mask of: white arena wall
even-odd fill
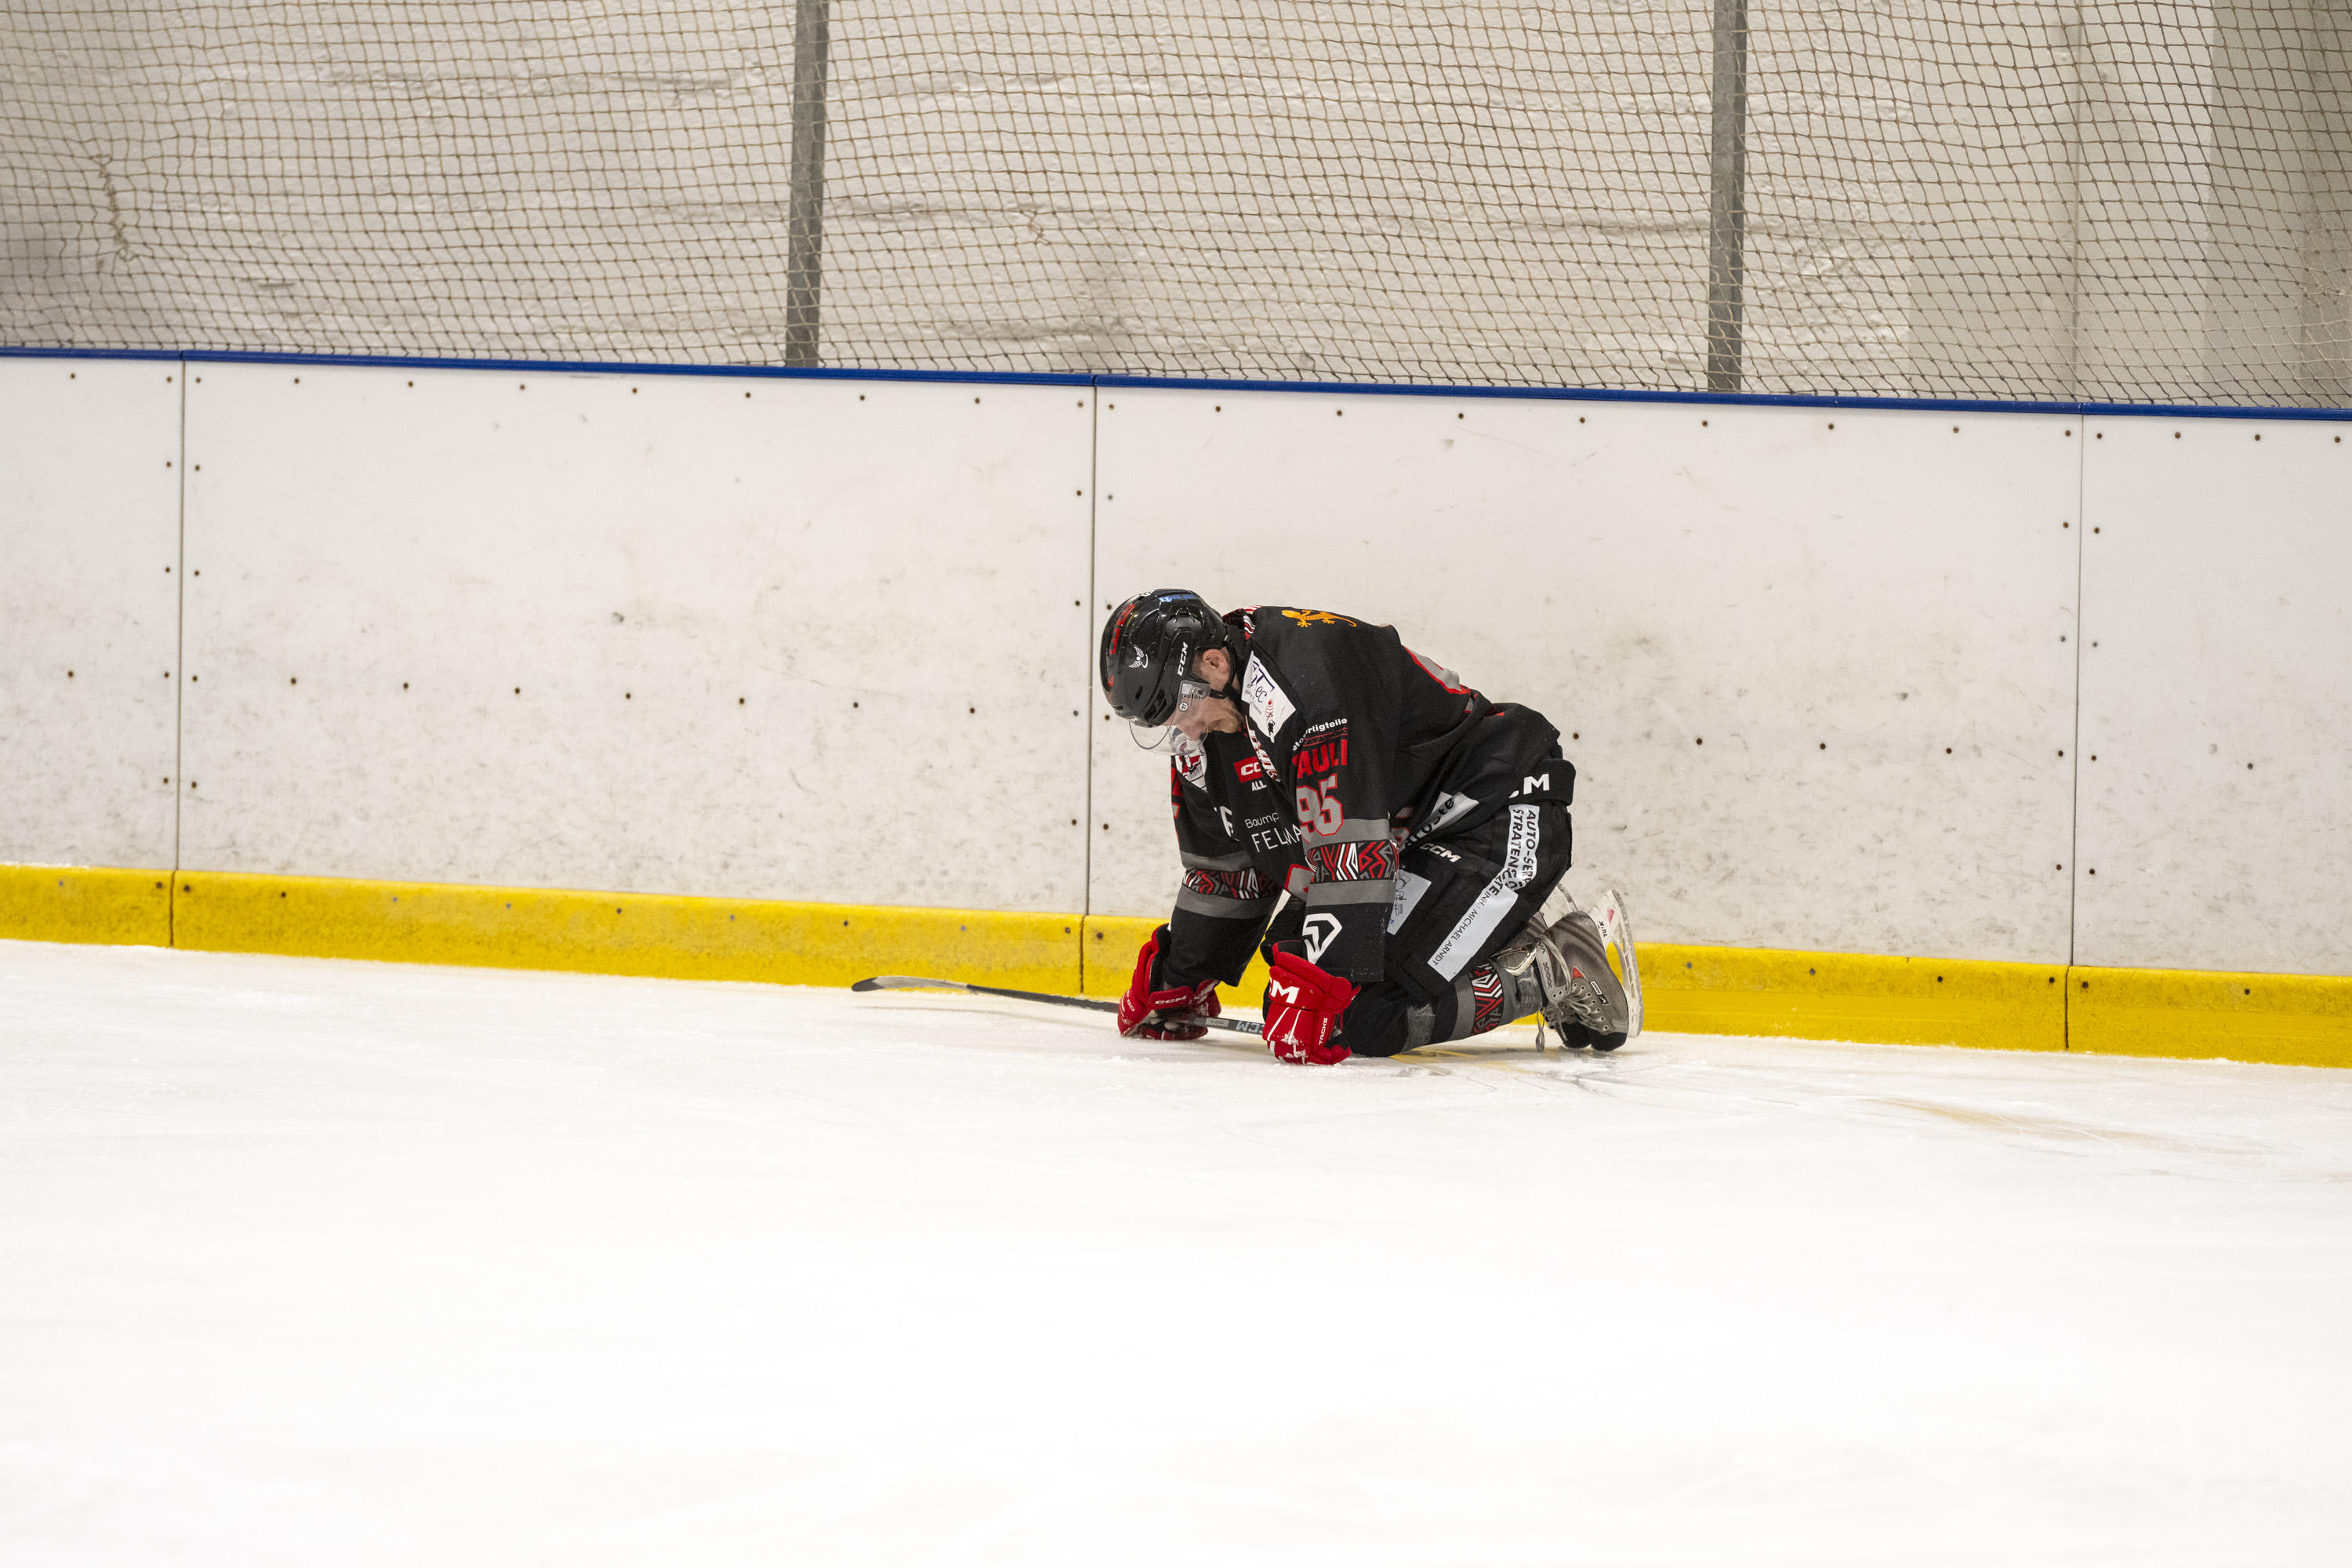
[[[1163,911],[1174,886],[1162,763],[1139,753],[1095,698],[1091,657],[1105,607],[1133,590],[1183,584],[1220,602],[1301,603],[1384,621],[1481,688],[1552,716],[1578,768],[1578,873],[1625,885],[1647,938],[1665,943],[2295,974],[2352,974],[2352,456],[2334,418],[2018,411],[905,378],[20,357],[0,360],[0,861],[1121,917]]]
[[[166,868],[175,865],[179,647],[182,367],[175,362],[0,359],[0,862]]]
[[[977,909],[1076,910],[1085,900],[1083,707],[1091,413],[1088,388],[215,363],[190,366],[183,863],[206,869]]]

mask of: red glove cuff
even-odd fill
[[[1160,973],[1160,956],[1170,936],[1165,924],[1157,929],[1139,952],[1129,986],[1118,1011],[1118,1026],[1121,1036],[1151,1039],[1182,1040],[1198,1039],[1207,1033],[1206,1026],[1197,1020],[1221,1016],[1222,1007],[1214,978],[1188,983],[1175,981]]]

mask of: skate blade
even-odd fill
[[[1612,957],[1626,998],[1627,1016],[1626,1038],[1630,1039],[1642,1034],[1643,1009],[1636,951],[1622,893],[1612,887],[1605,889],[1594,910]]]

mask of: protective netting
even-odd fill
[[[2352,3],[2037,5],[2007,0],[1586,0],[1554,5],[1236,0],[626,0],[556,4],[13,0],[0,24],[0,338],[12,344],[783,363],[792,281],[809,287],[823,363],[857,366],[1694,389],[1709,386],[1711,257],[1717,385],[1766,392],[2273,404],[2352,402]],[[795,68],[800,73],[802,272],[793,273]]]

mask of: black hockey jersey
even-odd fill
[[[1236,655],[1244,732],[1208,734],[1200,751],[1176,759],[1171,790],[1184,879],[1171,920],[1173,969],[1181,975],[1237,981],[1286,889],[1303,909],[1299,934],[1319,967],[1361,984],[1381,980],[1398,852],[1408,843],[1478,825],[1513,801],[1570,800],[1574,772],[1559,754],[1558,731],[1533,709],[1491,702],[1444,669],[1405,648],[1394,629],[1326,612],[1267,605],[1229,613],[1246,644]]]

